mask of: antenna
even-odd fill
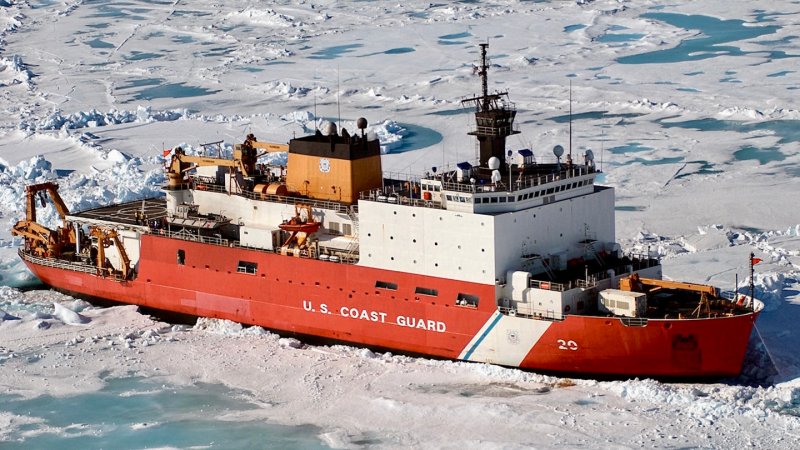
[[[479,44],[481,49],[481,60],[482,58],[479,74],[481,78],[482,86],[482,108],[484,111],[489,109],[488,88],[488,80],[487,73],[488,75],[487,56],[487,48],[489,44],[485,43]]]
[[[604,152],[605,132],[605,128],[602,129],[601,137],[602,135],[601,142],[601,147],[600,166],[600,172],[603,172],[603,158]]]
[[[572,153],[572,83],[570,78],[569,83],[569,155],[571,159]]]

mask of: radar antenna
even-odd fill
[[[507,92],[500,92],[492,94],[488,94],[488,74],[487,53],[488,43],[481,43],[480,47],[481,51],[481,63],[478,72],[481,78],[482,96],[462,100],[462,104],[472,104],[475,108],[475,129],[467,134],[476,136],[479,143],[479,165],[486,166],[490,158],[495,157],[501,160],[505,159],[505,144],[507,136],[520,133],[514,127],[514,120],[517,112],[515,106],[509,101]]]

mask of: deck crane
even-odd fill
[[[254,134],[249,134],[243,143],[236,145],[234,149],[233,158],[220,158],[186,155],[184,150],[178,146],[173,153],[167,170],[168,184],[169,189],[180,189],[183,184],[184,173],[197,167],[212,166],[228,167],[239,170],[244,177],[252,177],[256,171],[256,163],[258,158],[268,153],[279,152],[286,152],[290,149],[288,145],[256,141]],[[263,150],[260,154],[259,149]]]
[[[26,218],[17,222],[12,229],[12,235],[25,237],[25,246],[40,257],[58,257],[70,245],[74,246],[76,242],[76,237],[71,224],[66,221],[66,217],[69,213],[68,209],[57,191],[57,184],[49,182],[26,186]],[[42,225],[37,222],[36,202],[38,198],[44,206],[48,194],[64,224],[56,230],[52,230]]]

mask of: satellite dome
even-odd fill
[[[324,126],[323,128],[326,136],[333,136],[337,135],[337,127],[335,123],[331,122],[327,122]]]
[[[558,158],[559,158],[563,155],[564,151],[564,148],[560,145],[556,145],[553,149],[553,154]]]
[[[489,169],[494,170],[496,170],[500,168],[500,163],[501,165],[499,158],[493,156],[491,157],[490,157],[488,161],[488,165]]]
[[[362,117],[361,117],[357,119],[356,124],[357,128],[362,130],[367,128],[366,127],[368,126],[368,122],[366,118]]]

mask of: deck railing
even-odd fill
[[[43,266],[78,272],[87,273],[95,275],[103,275],[101,270],[96,265],[83,263],[72,262],[60,259],[39,257],[26,252],[22,249],[18,249],[18,254],[20,258],[31,263]],[[121,275],[113,273],[106,273],[104,277],[111,280],[121,282],[126,280]]]
[[[472,193],[493,192],[512,192],[538,186],[587,175],[595,172],[583,166],[577,166],[570,169],[565,169],[558,172],[544,175],[530,175],[522,177],[512,177],[511,182],[511,186],[505,186],[509,181],[507,176],[499,182],[500,186],[481,184],[475,184],[453,181],[442,180],[442,190]]]
[[[309,204],[314,208],[332,210],[339,213],[346,213],[348,205],[339,202],[304,198],[292,197],[268,194],[257,193],[249,191],[233,192],[228,192],[226,188],[217,184],[203,183],[199,181],[192,179],[189,185],[192,189],[199,191],[205,191],[240,196],[253,200],[262,201],[292,205],[299,203]]]
[[[267,249],[255,247],[243,246],[238,240],[231,240],[210,236],[201,236],[161,229],[151,231],[152,234],[158,235],[170,238],[204,243],[214,245],[229,247],[233,247],[268,253],[281,254],[280,249]],[[327,259],[327,261],[335,263],[356,264],[359,259],[359,253],[348,254],[342,250],[329,247],[320,246],[318,250],[300,250],[300,257],[314,259],[319,259],[319,255],[324,251],[334,255],[339,259]],[[290,254],[284,256],[295,256]]]

